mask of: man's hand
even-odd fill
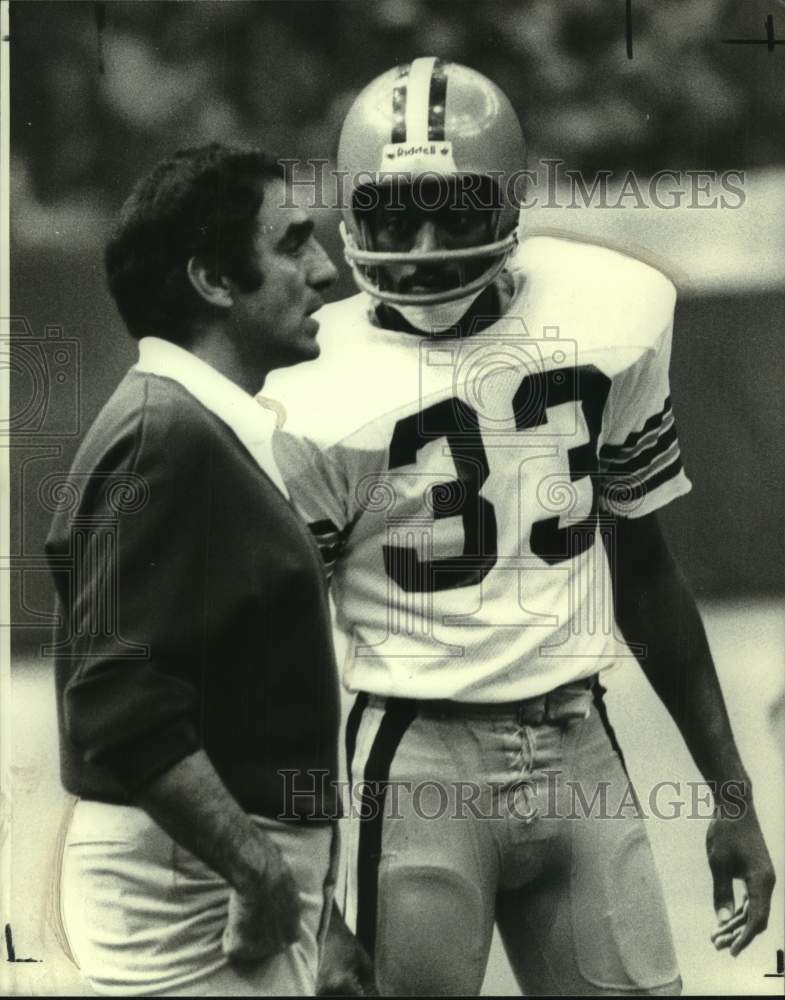
[[[260,962],[285,949],[299,937],[299,899],[295,881],[279,849],[272,838],[257,826],[227,790],[204,751],[199,750],[178,762],[137,793],[136,802],[181,846],[195,855],[225,879],[231,887],[228,921],[223,937],[223,952],[235,961]]]
[[[738,955],[753,939],[767,927],[771,897],[775,881],[774,869],[751,802],[741,817],[733,818],[720,814],[712,820],[707,833],[707,852],[714,885],[714,903],[719,925],[711,938],[716,950],[729,948],[732,956]],[[732,882],[734,878],[743,880],[746,886],[746,896],[735,906]]]
[[[300,906],[296,884],[279,849],[269,837],[265,837],[266,864],[263,871],[231,892],[227,924],[222,939],[223,952],[234,962],[261,962],[286,949],[299,937]]]

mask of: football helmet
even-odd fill
[[[346,257],[359,288],[392,305],[428,305],[453,301],[479,292],[496,278],[516,244],[516,229],[521,200],[513,190],[525,167],[525,142],[516,114],[504,93],[482,74],[462,65],[427,56],[392,69],[379,76],[361,91],[346,116],[339,141],[338,166],[348,185],[348,197],[343,198],[341,232]],[[431,180],[454,180],[464,188],[477,177],[490,179],[493,192],[493,240],[475,247],[429,251],[389,252],[376,251],[368,222],[363,217],[362,207],[368,205],[368,190],[397,182],[414,184]],[[464,268],[471,262],[488,263],[480,274],[449,289],[400,293],[383,287],[378,270],[385,265],[415,263],[429,265],[457,261]]]

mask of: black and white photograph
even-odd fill
[[[785,956],[785,0],[0,0],[0,919],[3,996],[783,996]]]

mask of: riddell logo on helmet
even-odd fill
[[[404,147],[397,144],[393,144],[386,146],[384,156],[390,159],[398,159],[402,157],[419,156],[424,156],[449,155],[451,151],[449,146],[444,143],[439,143],[440,148],[437,152],[437,144],[431,144],[427,146],[421,145],[415,145]]]
[[[430,143],[418,144],[392,143],[386,144],[383,148],[381,170],[389,170],[393,164],[403,164],[407,170],[418,164],[422,164],[440,169],[455,170],[452,145],[450,140]]]

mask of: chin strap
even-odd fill
[[[455,326],[469,310],[472,305],[485,289],[483,288],[457,299],[442,303],[427,305],[397,305],[393,306],[408,322],[412,326],[426,333],[438,333]]]
[[[425,252],[382,252],[361,250],[342,221],[340,231],[344,244],[345,259],[351,268],[355,282],[360,289],[377,299],[393,306],[431,306],[459,301],[465,298],[474,298],[498,277],[519,241],[515,230],[502,239],[476,247]],[[480,260],[486,258],[494,258],[488,268],[480,275],[466,284],[454,288],[433,292],[411,293],[400,293],[380,288],[363,273],[363,268],[383,266],[393,264],[437,264],[458,261]]]

